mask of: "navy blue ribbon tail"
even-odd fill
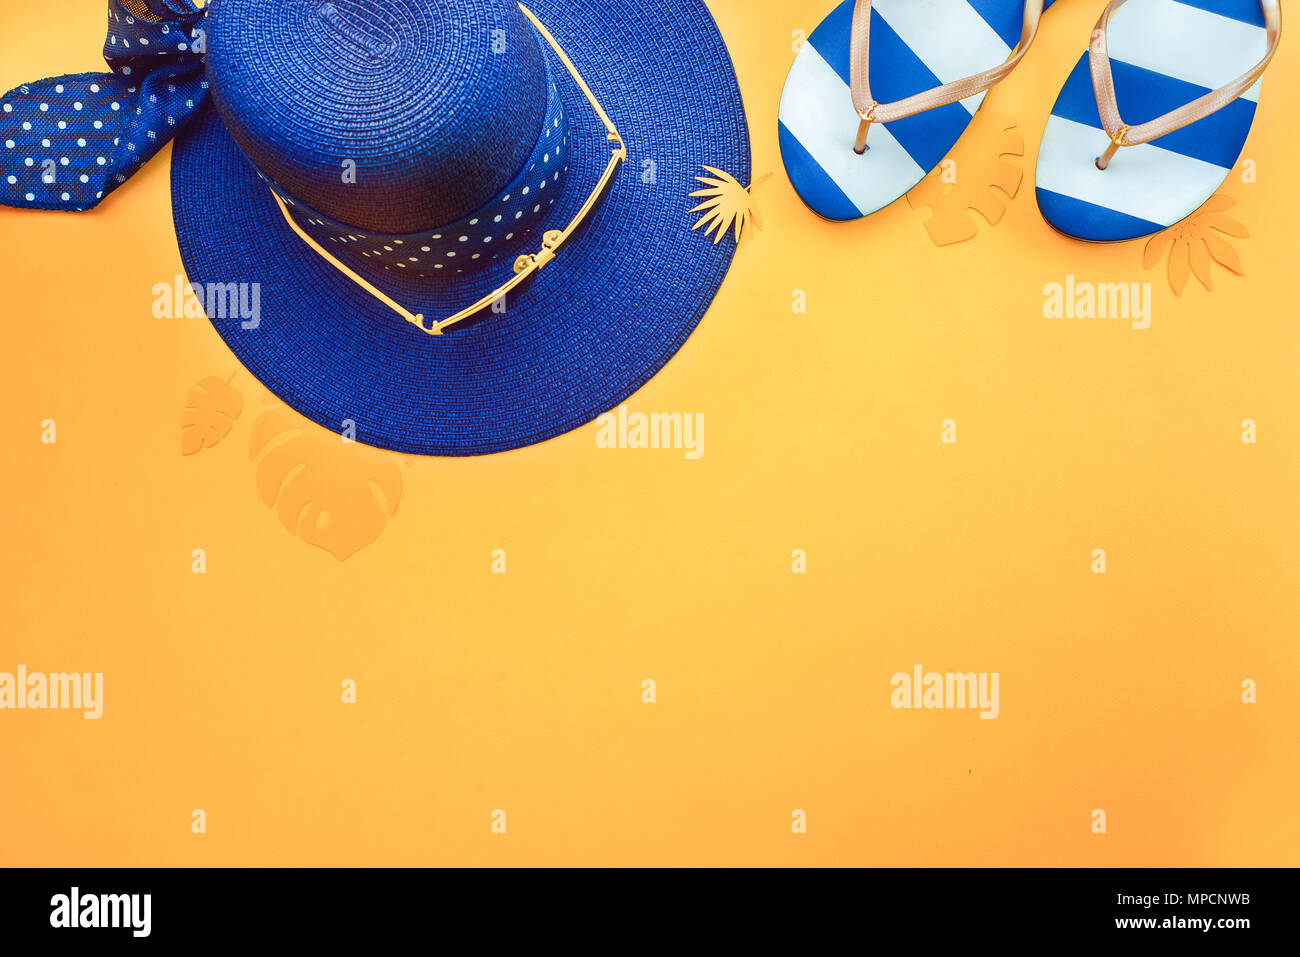
[[[0,204],[21,208],[84,211],[94,207],[146,163],[208,103],[208,84],[204,74],[206,11],[185,0],[108,0],[108,30],[103,53],[111,72],[56,77],[22,85],[0,97]]]

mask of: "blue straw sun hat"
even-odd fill
[[[241,362],[269,389],[312,421],[379,447],[420,454],[475,455],[530,445],[587,423],[635,392],[673,356],[697,324],[726,274],[735,246],[692,230],[695,178],[705,164],[749,182],[749,145],[742,102],[728,52],[700,0],[529,0],[212,0],[205,10],[186,0],[109,0],[108,74],[59,77],[20,87],[0,98],[0,203],[21,208],[80,210],[93,208],[173,137],[172,198],[181,257],[195,290],[256,291],[257,314],[209,307],[209,319]]]

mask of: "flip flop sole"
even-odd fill
[[[891,203],[913,187],[948,154],[982,102],[984,94],[871,129],[867,151],[861,156],[852,151],[859,123],[850,94],[850,39],[854,0],[843,0],[812,33],[797,55],[785,83],[779,111],[778,139],[787,174],[797,193],[813,211],[830,220],[856,220]],[[873,94],[880,102],[891,102],[992,67],[1008,57],[1020,38],[1024,0],[874,0],[872,9],[870,75]]]
[[[1260,84],[1216,113],[1147,144],[1120,148],[1103,172],[1095,163],[1110,141],[1102,126],[1085,51],[1066,82],[1048,120],[1037,157],[1036,190],[1040,211],[1050,225],[1071,237],[1100,242],[1122,241],[1149,235],[1177,223],[1197,209],[1218,189],[1238,161],[1254,118]],[[1259,0],[1132,0],[1113,14],[1107,35],[1118,102],[1124,121],[1137,126],[1213,90],[1248,71],[1266,53],[1267,37]]]

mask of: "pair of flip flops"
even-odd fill
[[[1159,232],[1195,212],[1216,190],[1236,164],[1253,121],[1263,71],[1276,50],[1281,28],[1280,0],[1110,0],[1053,108],[1039,148],[1036,180],[1039,208],[1048,223],[1067,235],[1091,241],[1121,241]],[[813,211],[830,220],[855,220],[886,206],[911,189],[943,160],[968,126],[989,88],[1011,73],[1034,40],[1040,17],[1055,0],[843,0],[811,34],[793,63],[780,101],[779,140],[785,168],[796,191]]]

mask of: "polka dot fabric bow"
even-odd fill
[[[109,0],[105,59],[112,73],[62,76],[20,86],[0,98],[0,203],[14,207],[79,211],[93,208],[159,151],[206,102],[209,87],[203,72],[204,33],[201,26],[206,13],[187,0]]]

